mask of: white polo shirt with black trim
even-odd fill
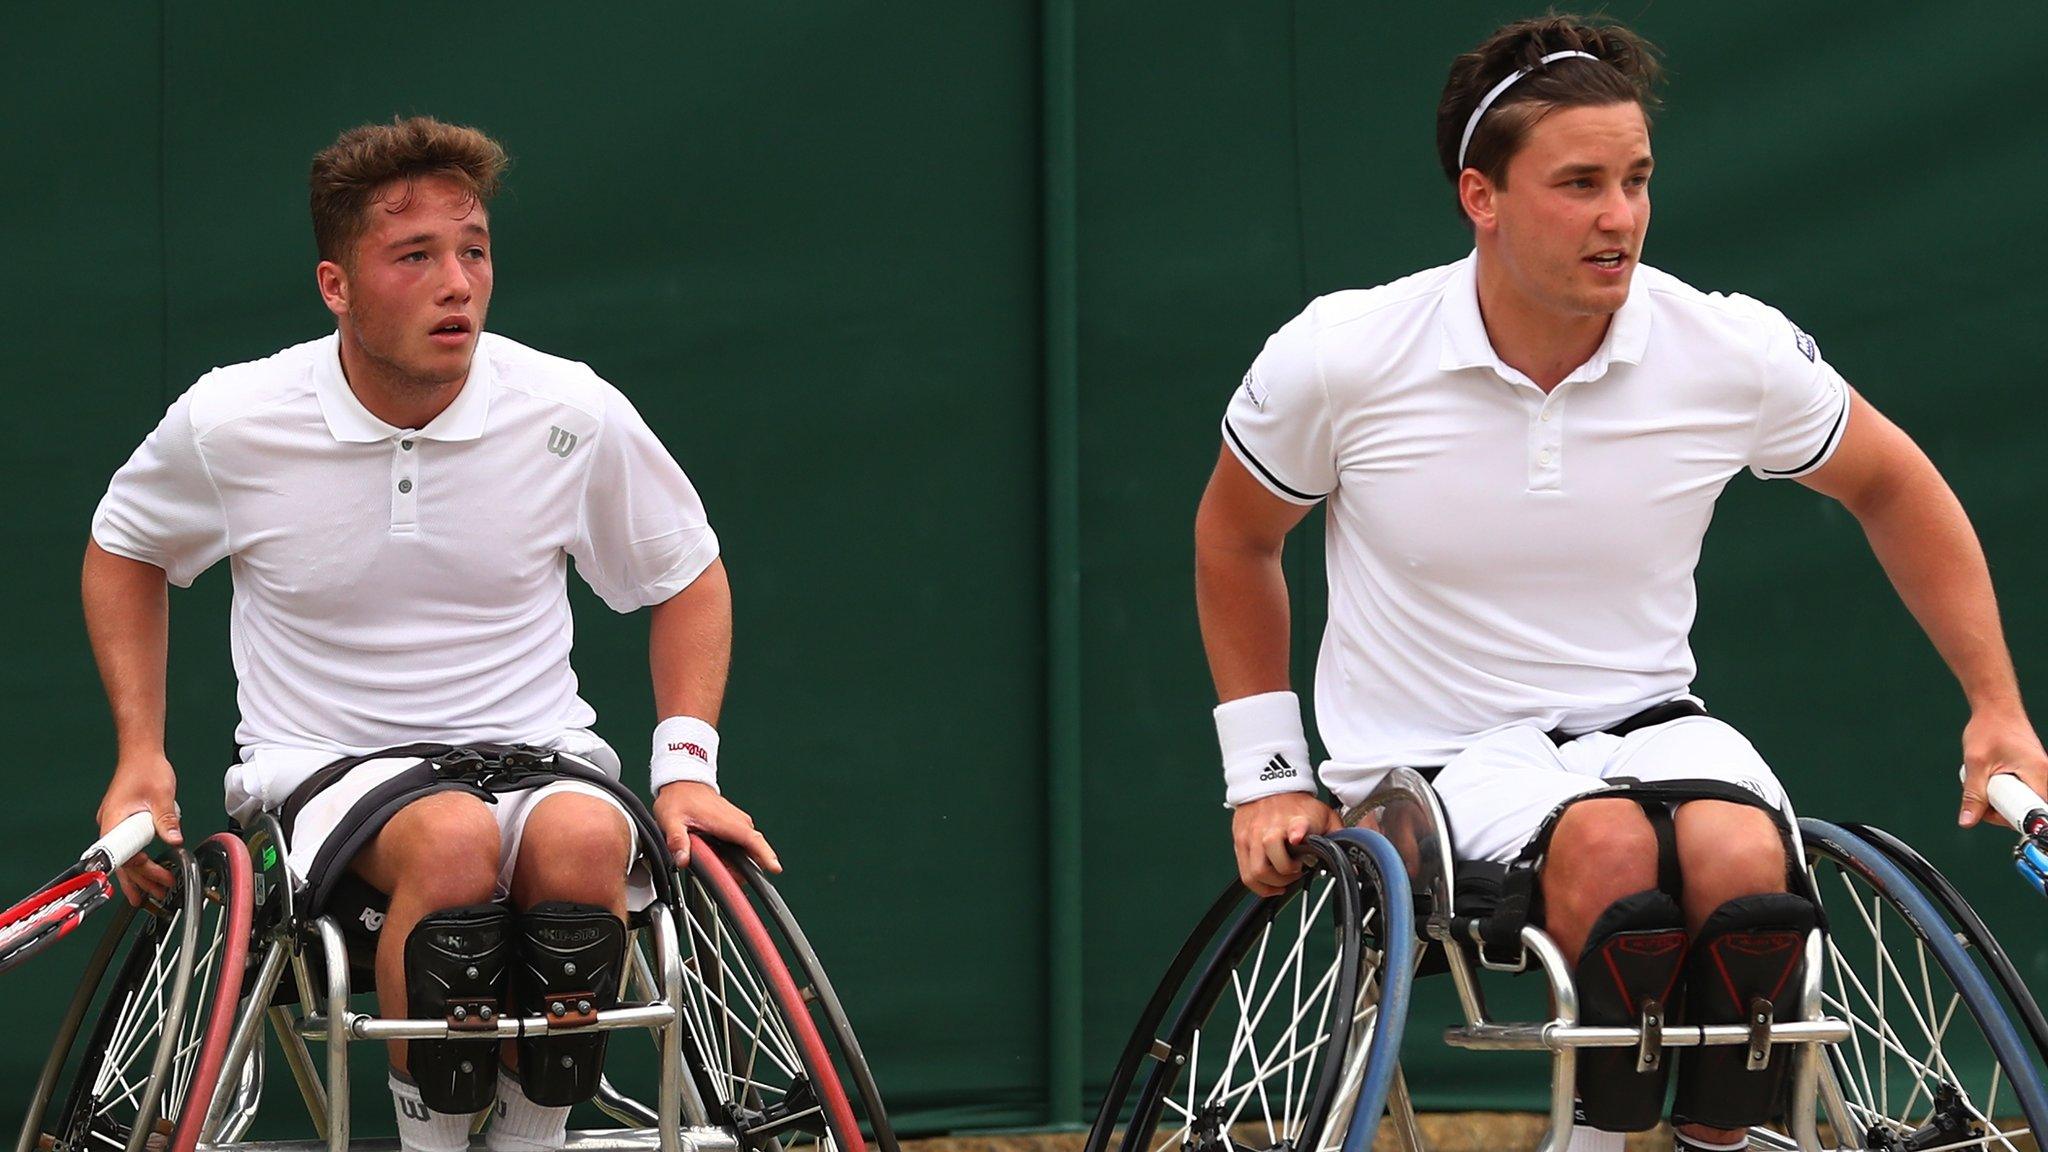
[[[1326,498],[1329,612],[1316,671],[1316,719],[1331,757],[1322,778],[1343,799],[1356,802],[1388,767],[1440,765],[1479,737],[1516,723],[1575,732],[1605,728],[1653,704],[1687,694],[1696,668],[1688,639],[1697,606],[1693,575],[1716,498],[1742,468],[1764,478],[1801,477],[1829,459],[1845,428],[1850,390],[1808,337],[1776,310],[1747,297],[1703,293],[1656,269],[1640,266],[1599,350],[1548,394],[1494,354],[1478,310],[1474,256],[1382,286],[1321,297],[1270,338],[1228,406],[1222,432],[1229,449],[1275,496],[1304,506]]]
[[[181,588],[224,557],[232,574],[231,652],[238,683],[240,764],[227,777],[229,811],[276,805],[307,774],[333,757],[420,741],[561,743],[595,721],[570,664],[573,630],[566,585],[568,561],[609,606],[622,612],[663,601],[695,580],[719,553],[694,486],[623,395],[587,367],[484,333],[464,385],[451,405],[422,429],[395,429],[366,410],[343,378],[335,335],[206,374],[178,400],[112,481],[93,519],[92,536],[106,551],[159,566]]]

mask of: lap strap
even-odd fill
[[[614,778],[574,755],[528,745],[481,745],[413,744],[339,759],[321,769],[292,792],[280,810],[280,823],[289,846],[297,819],[313,798],[345,777],[348,771],[371,760],[413,758],[416,762],[373,788],[344,813],[307,867],[308,895],[305,906],[310,917],[321,914],[351,859],[406,805],[437,792],[460,791],[495,804],[497,795],[573,780],[602,788],[622,805],[644,846],[657,895],[665,902],[673,902],[672,861],[664,838],[642,799]]]

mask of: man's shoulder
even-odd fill
[[[1422,270],[1377,286],[1336,291],[1313,300],[1307,311],[1323,332],[1368,339],[1378,333],[1404,330],[1418,318],[1433,312],[1447,285],[1461,271],[1464,261]]]
[[[314,402],[313,372],[320,356],[335,357],[337,336],[331,334],[280,350],[270,356],[214,368],[196,381],[185,395],[194,432],[199,437],[236,420],[276,411],[298,400]]]
[[[601,422],[619,392],[585,363],[541,351],[505,336],[486,332],[480,339],[477,355],[488,357],[499,388],[525,396],[542,409],[574,411],[593,424]]]
[[[1677,323],[1672,326],[1694,338],[1748,349],[1762,349],[1791,323],[1781,311],[1746,294],[1701,290],[1672,274],[1644,264],[1635,273],[1644,279],[1645,291],[1661,316]]]

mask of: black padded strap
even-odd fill
[[[1626,718],[1614,725],[1593,731],[1623,737],[1641,729],[1687,717],[1704,716],[1708,714],[1704,706],[1694,700],[1681,698],[1654,705]],[[1554,744],[1562,745],[1592,732],[1568,733],[1562,728],[1547,733]]]
[[[417,761],[369,791],[342,816],[308,866],[307,916],[321,915],[351,861],[402,808],[419,799],[445,791],[462,791],[494,804],[498,795],[572,779],[603,789],[621,804],[641,841],[658,898],[673,904],[673,862],[664,837],[644,802],[627,787],[590,763],[568,754],[534,746],[413,744],[340,759],[326,766],[294,790],[281,810],[280,822],[289,843],[297,817],[313,798],[342,779],[348,771],[368,761],[412,757]]]

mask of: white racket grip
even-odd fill
[[[1990,805],[2017,829],[2026,831],[2028,817],[2047,808],[2048,804],[2018,777],[2007,772],[1991,776],[1987,784],[1987,792]]]
[[[154,823],[150,812],[142,811],[125,818],[113,829],[88,848],[80,857],[81,862],[90,859],[97,853],[103,854],[108,861],[107,869],[117,868],[146,848],[154,839]]]

